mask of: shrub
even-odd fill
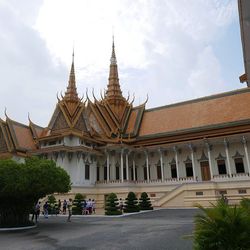
[[[105,205],[105,215],[121,215],[122,213],[119,209],[118,200],[117,195],[114,193],[112,193],[108,195]]]
[[[248,198],[243,198],[240,203],[241,207],[249,211],[250,213],[250,199]]]
[[[127,213],[137,212],[140,211],[138,204],[138,198],[137,200],[136,196],[134,192],[129,192],[125,202],[125,207],[124,212]]]
[[[86,196],[82,194],[78,193],[75,196],[73,201],[72,212],[75,215],[81,215],[82,213],[82,203]]]
[[[148,194],[145,192],[144,191],[141,195],[140,199],[139,200],[139,206],[140,210],[153,210],[153,209],[149,196],[148,198]]]
[[[48,205],[49,205],[48,209],[48,213],[51,214],[56,214],[57,210],[56,212],[57,208],[56,199],[54,195],[49,195],[48,198]]]
[[[9,227],[30,225],[29,214],[35,204],[39,199],[55,192],[64,193],[68,192],[70,189],[70,178],[66,171],[61,168],[56,166],[55,162],[48,160],[44,160],[37,158],[28,158],[25,162],[20,164],[12,160],[0,160],[0,200],[5,201],[0,203],[0,227]]]
[[[237,250],[242,250],[249,249],[250,243],[250,217],[245,208],[241,206],[235,206],[231,207],[224,202],[220,201],[211,208],[205,208],[201,206],[198,206],[203,213],[196,216],[195,221],[194,244],[194,249],[201,249],[222,250],[226,249]]]

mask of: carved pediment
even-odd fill
[[[81,131],[87,131],[87,130],[83,114],[81,114],[78,119],[74,127],[75,128]]]
[[[54,131],[52,130],[57,130],[69,128],[69,124],[68,124],[64,115],[62,112],[59,112],[56,118],[52,128],[51,130]]]
[[[203,149],[201,157],[199,158],[201,159],[198,159],[199,162],[204,161],[208,161],[208,158],[205,154],[204,150]]]

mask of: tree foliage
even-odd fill
[[[0,227],[25,225],[29,224],[29,213],[36,202],[41,198],[45,196],[56,192],[60,193],[64,193],[69,191],[71,187],[70,182],[70,178],[66,171],[61,168],[56,166],[55,162],[49,160],[45,160],[37,158],[29,158],[23,163],[18,163],[12,160],[0,160]]]
[[[138,204],[138,200],[134,192],[129,192],[125,202],[125,207],[124,212],[126,213],[139,212],[140,210]]]
[[[148,198],[148,194],[145,192],[144,191],[141,195],[140,199],[139,200],[139,206],[140,210],[153,210],[153,209],[149,196]]]
[[[117,195],[114,193],[112,193],[108,195],[105,205],[105,214],[108,215],[118,215],[122,214],[122,211],[119,210],[119,207]]]
[[[249,249],[250,243],[250,220],[249,211],[243,206],[230,206],[224,202],[220,201],[211,208],[206,208],[199,206],[202,212],[202,214],[197,215],[195,219],[194,245],[194,249],[210,250],[242,250]]]

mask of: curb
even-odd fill
[[[19,227],[5,228],[0,228],[0,232],[11,231],[17,231],[26,230],[33,229],[37,227],[37,225],[32,225],[34,226]]]

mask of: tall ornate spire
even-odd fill
[[[113,37],[112,48],[112,52],[111,56],[110,63],[109,81],[107,88],[106,96],[110,103],[114,104],[122,100],[123,101],[124,101],[124,97],[122,96],[122,92],[120,87],[118,75],[118,70],[116,57],[115,53],[114,36]]]
[[[113,35],[112,48],[112,53],[110,61],[111,65],[117,65],[117,62],[115,52],[114,37]]]
[[[79,100],[76,88],[75,76],[74,63],[74,48],[73,50],[72,57],[72,61],[70,73],[68,84],[67,90],[66,90],[64,98],[67,101],[77,101]]]

